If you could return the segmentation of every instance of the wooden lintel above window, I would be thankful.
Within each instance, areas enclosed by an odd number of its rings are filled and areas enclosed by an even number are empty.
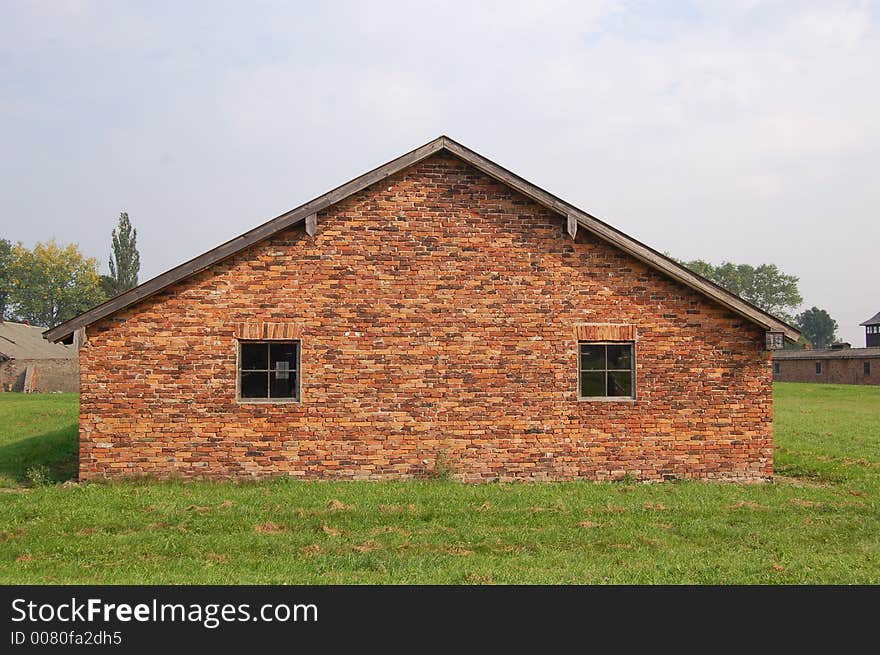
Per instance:
[[[242,322],[234,324],[235,338],[241,339],[262,340],[293,340],[300,339],[302,334],[302,326],[296,323],[288,322]]]
[[[596,324],[580,324],[575,326],[575,336],[577,340],[586,341],[635,341],[637,332],[635,325],[621,324]]]

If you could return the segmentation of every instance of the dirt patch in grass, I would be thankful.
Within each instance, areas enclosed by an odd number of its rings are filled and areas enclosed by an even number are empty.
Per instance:
[[[765,510],[769,509],[769,507],[760,504],[755,501],[740,500],[730,507],[733,509],[738,509]]]
[[[811,509],[819,508],[823,506],[823,503],[815,501],[813,501],[797,498],[793,498],[789,500],[789,504],[793,505],[793,506]]]
[[[321,531],[325,534],[331,537],[338,537],[342,535],[342,530],[337,529],[330,526],[326,524],[321,524]]]

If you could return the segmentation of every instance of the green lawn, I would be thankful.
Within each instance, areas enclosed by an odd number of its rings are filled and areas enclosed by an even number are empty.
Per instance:
[[[43,472],[52,482],[64,481],[77,476],[78,394],[38,394],[0,393],[0,488],[17,486],[28,478],[28,469],[32,470],[32,476]]]
[[[42,477],[58,480],[71,472],[76,436],[76,396],[0,395],[0,473],[7,489],[0,489],[0,583],[801,583],[880,583],[880,388],[779,383],[776,387],[777,480],[774,484],[674,483],[645,485],[628,483],[492,484],[473,486],[437,481],[394,483],[307,483],[283,480],[253,484],[213,483],[147,483],[23,486],[29,468],[44,466]]]

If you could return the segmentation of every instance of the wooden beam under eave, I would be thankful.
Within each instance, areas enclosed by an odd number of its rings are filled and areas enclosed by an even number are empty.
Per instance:
[[[305,216],[305,230],[307,234],[312,237],[315,236],[317,229],[317,213],[313,213]]]
[[[576,216],[571,213],[566,214],[567,222],[567,232],[573,240],[575,239],[578,227],[578,221]]]
[[[87,338],[86,333],[86,328],[82,327],[75,330],[73,334],[73,343],[74,349],[78,352],[85,342]]]

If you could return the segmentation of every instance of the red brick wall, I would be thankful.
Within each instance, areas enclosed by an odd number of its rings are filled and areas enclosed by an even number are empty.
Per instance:
[[[848,384],[867,384],[876,385],[880,384],[880,356],[871,358],[776,360],[775,364],[779,364],[780,372],[774,375],[774,379],[779,381]],[[870,361],[870,374],[866,376],[864,372],[864,361]],[[822,374],[816,374],[815,369],[816,362],[822,362]]]
[[[245,477],[283,474],[304,478],[399,478],[431,474],[439,456],[462,480],[616,478],[629,474],[646,480],[678,477],[758,479],[772,475],[772,373],[760,330],[581,230],[575,244],[563,231],[563,219],[449,156],[435,156],[320,213],[314,239],[297,226],[88,329],[88,340],[81,352],[81,478],[86,479],[140,474]],[[235,399],[236,331],[260,323],[289,324],[302,341],[302,402],[298,404],[238,404]],[[637,337],[637,401],[618,402],[577,401],[577,326],[588,322],[632,325]]]

